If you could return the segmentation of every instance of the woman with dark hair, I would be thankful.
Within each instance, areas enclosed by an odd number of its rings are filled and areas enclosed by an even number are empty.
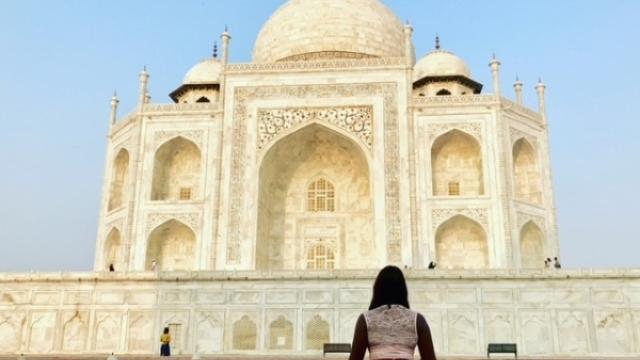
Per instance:
[[[367,349],[369,350],[371,360],[409,360],[414,358],[414,353],[417,345],[422,360],[436,360],[430,329],[425,319],[420,313],[410,310],[407,287],[403,272],[396,266],[387,266],[380,271],[374,283],[372,300],[368,311],[359,316],[356,324],[350,357],[349,360],[363,360]]]
[[[171,337],[169,333],[169,328],[165,326],[163,333],[160,338],[161,345],[160,352],[160,356],[166,356],[166,357],[170,356],[170,347]]]

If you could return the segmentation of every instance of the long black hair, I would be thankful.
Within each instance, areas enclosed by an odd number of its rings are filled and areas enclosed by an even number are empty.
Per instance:
[[[387,266],[379,272],[374,284],[372,299],[369,308],[371,310],[384,305],[390,306],[393,304],[401,305],[407,308],[409,308],[407,285],[401,269],[395,266]]]

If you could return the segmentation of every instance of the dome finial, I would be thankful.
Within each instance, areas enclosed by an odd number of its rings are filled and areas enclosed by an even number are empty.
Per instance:
[[[217,41],[214,41],[213,50],[213,58],[216,59],[217,59],[218,55],[218,50]]]
[[[441,47],[439,34],[436,34],[435,43],[435,48],[436,50],[440,50]]]

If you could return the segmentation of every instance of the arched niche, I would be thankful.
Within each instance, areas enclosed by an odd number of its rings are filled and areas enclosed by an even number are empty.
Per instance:
[[[536,204],[542,204],[541,176],[535,149],[527,139],[521,138],[513,145],[513,167],[514,177],[515,195],[516,199]]]
[[[433,193],[434,196],[475,196],[484,195],[483,164],[480,145],[476,139],[470,135],[459,130],[452,130],[442,135],[435,140],[431,149]]]
[[[108,208],[109,211],[119,208],[126,202],[126,186],[128,178],[129,166],[129,152],[125,149],[121,149],[115,159],[111,176],[110,189]]]
[[[162,145],[156,152],[154,162],[154,167],[151,199],[155,201],[184,201],[197,200],[199,197],[201,173],[201,152],[197,145],[191,141],[181,137],[177,137]]]
[[[306,326],[306,335],[305,350],[322,350],[324,343],[330,343],[330,327],[329,323],[325,320],[324,321],[320,315],[316,315],[310,319]]]
[[[126,264],[124,257],[124,250],[123,241],[121,233],[119,229],[114,227],[110,231],[107,236],[105,240],[104,249],[104,260],[103,269],[107,271],[112,264],[116,271],[121,271],[125,270]]]
[[[181,271],[196,270],[197,266],[196,251],[196,247],[197,243],[195,234],[191,228],[184,224],[176,220],[169,220],[152,231],[148,239],[145,270],[152,270],[152,264],[155,259],[157,264],[155,269],[165,271]]]
[[[288,320],[283,316],[279,316],[277,319],[272,322],[269,326],[269,349],[276,350],[293,350],[293,326],[292,322]]]
[[[246,314],[233,324],[232,350],[255,350],[257,343],[257,327],[254,321],[252,321]]]
[[[532,220],[523,226],[520,232],[520,253],[521,267],[530,269],[535,268],[543,268],[545,259],[544,248],[545,237],[542,231],[537,224],[535,224]]]
[[[262,159],[259,174],[258,230],[256,249],[256,267],[261,270],[304,269],[307,265],[307,250],[312,244],[321,242],[336,250],[335,268],[362,268],[374,259],[373,220],[373,207],[368,160],[363,150],[357,142],[337,131],[319,124],[310,124],[284,137],[270,147]],[[318,207],[318,200],[323,202]]]
[[[483,269],[489,266],[487,237],[485,232],[481,225],[474,221],[462,215],[458,215],[441,224],[437,229],[435,242],[438,267],[445,269]]]

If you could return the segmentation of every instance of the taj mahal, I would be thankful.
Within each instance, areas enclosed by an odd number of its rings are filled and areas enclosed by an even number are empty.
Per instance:
[[[356,318],[368,306],[373,278],[381,267],[391,263],[403,268],[409,284],[411,306],[426,315],[439,356],[483,356],[489,342],[516,343],[524,356],[640,356],[640,270],[557,269],[545,267],[545,258],[560,257],[552,174],[544,83],[536,83],[537,109],[524,106],[524,82],[513,83],[513,101],[501,79],[501,63],[495,55],[486,59],[492,76],[492,84],[476,82],[468,65],[437,38],[431,52],[415,54],[411,25],[403,23],[381,0],[288,0],[274,13],[258,34],[251,63],[231,63],[228,55],[233,51],[231,30],[224,30],[213,56],[195,64],[175,89],[167,89],[171,103],[153,103],[147,87],[151,78],[146,69],[140,73],[138,106],[126,116],[118,116],[119,99],[113,95],[111,107],[103,192],[93,272],[0,274],[0,354],[155,354],[161,329],[170,327],[176,354],[321,356],[323,343],[350,342]]]

